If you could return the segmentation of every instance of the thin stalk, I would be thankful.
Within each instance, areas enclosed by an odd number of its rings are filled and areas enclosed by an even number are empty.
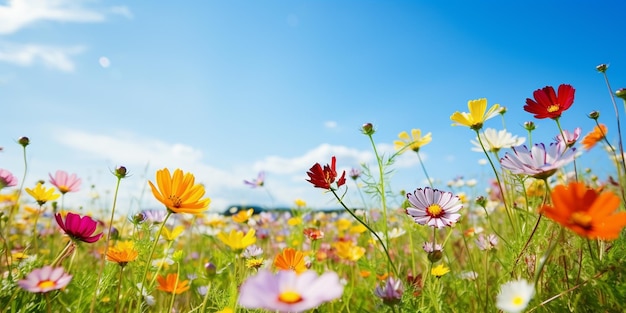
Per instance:
[[[619,147],[620,151],[622,166],[623,171],[626,172],[626,160],[624,160],[624,150],[623,146],[621,128],[620,124],[619,113],[613,92],[608,79],[606,72],[602,72],[604,77],[613,106],[616,118],[618,135],[619,137]],[[625,106],[626,109],[626,102],[624,102]]]
[[[165,225],[169,217],[170,217],[172,213],[173,212],[168,210],[168,212],[160,227],[155,239],[152,247],[144,268],[144,271],[142,279],[140,291],[139,295],[143,296],[143,292],[145,288],[146,277],[151,263],[152,257],[156,249],[160,236]],[[137,307],[137,312],[140,312],[142,307],[141,302]]]
[[[390,257],[386,247],[389,245],[388,226],[386,198],[384,176],[384,172],[383,167],[382,160],[379,155],[372,135],[368,134],[378,165],[379,175],[379,186],[381,201],[381,206],[383,214],[383,229],[386,243],[383,247],[389,259],[388,267],[387,271],[389,272],[390,266],[391,268],[393,264]],[[382,244],[382,242],[376,233],[371,230],[368,225],[367,227],[379,240]],[[398,278],[396,268],[393,267],[394,272]],[[356,216],[349,209],[348,211],[356,218]],[[362,224],[367,225],[361,221],[361,220],[357,218]],[[337,195],[333,192],[338,199],[339,199]]]
[[[116,313],[119,311],[119,306],[121,291],[121,289],[123,281],[123,272],[124,266],[120,266],[120,269],[118,282],[117,295],[116,299],[115,312]]]
[[[434,189],[432,181],[429,176],[423,162],[418,150],[416,153],[418,157],[419,162],[426,178],[428,182],[430,187],[433,189]]]
[[[178,264],[177,269],[177,275],[176,279],[172,293],[171,302],[170,300],[169,310],[166,312],[172,312],[173,306],[174,306],[174,302],[176,295],[176,293],[180,277],[180,264]]]

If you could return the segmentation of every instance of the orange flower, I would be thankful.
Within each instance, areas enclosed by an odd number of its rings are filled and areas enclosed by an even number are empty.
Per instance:
[[[292,270],[299,274],[307,270],[307,268],[304,261],[304,257],[303,253],[299,251],[292,248],[285,248],[282,253],[277,255],[274,260],[274,266],[280,269],[285,270]]]
[[[586,150],[590,150],[592,148],[599,142],[605,138],[608,131],[607,126],[603,124],[599,124],[599,126],[594,127],[593,131],[592,131],[585,136],[582,141],[583,148]]]
[[[195,178],[193,174],[189,173],[185,173],[180,169],[176,169],[173,175],[170,175],[170,171],[166,168],[157,171],[156,178],[158,190],[151,181],[148,182],[155,198],[166,206],[168,210],[174,213],[186,213],[197,214],[206,210],[210,202],[209,198],[202,199],[205,193],[205,189],[203,185],[199,184],[195,184]]]
[[[171,273],[164,277],[158,274],[157,278],[158,284],[157,289],[164,291],[168,293],[181,294],[191,288],[188,284],[190,282],[187,280],[182,281],[178,281],[178,275],[174,273]]]
[[[117,243],[114,247],[109,248],[106,255],[107,260],[118,263],[122,267],[128,263],[134,261],[138,256],[138,252],[135,250],[133,241],[125,241]]]
[[[626,212],[615,213],[620,204],[620,198],[612,192],[601,192],[588,188],[582,183],[572,182],[568,186],[560,185],[556,186],[551,194],[553,206],[545,205],[540,208],[540,213],[577,233],[582,236],[592,239],[599,239],[612,240],[618,237],[623,227],[626,226]]]

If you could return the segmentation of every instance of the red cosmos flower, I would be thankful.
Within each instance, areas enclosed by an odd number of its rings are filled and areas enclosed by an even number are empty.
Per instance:
[[[99,240],[103,234],[102,232],[98,234],[93,235],[96,230],[98,223],[88,216],[81,217],[80,215],[68,212],[64,222],[64,220],[59,212],[55,216],[57,223],[62,230],[69,236],[74,240],[78,240],[89,243],[93,243]]]
[[[534,91],[533,95],[535,100],[528,98],[526,100],[526,105],[524,106],[524,110],[535,115],[533,116],[538,119],[549,118],[555,119],[559,118],[564,111],[570,108],[574,100],[575,89],[571,85],[561,84],[558,89],[558,96],[557,94],[552,86],[547,86],[541,89]]]
[[[328,164],[323,167],[318,163],[317,163],[311,167],[307,174],[311,179],[306,180],[311,183],[316,187],[330,190],[332,185],[337,177],[336,166],[336,159],[334,155],[331,160],[331,164],[329,166]],[[337,181],[337,187],[342,186],[346,181],[345,177],[346,173],[344,169],[341,177]]]

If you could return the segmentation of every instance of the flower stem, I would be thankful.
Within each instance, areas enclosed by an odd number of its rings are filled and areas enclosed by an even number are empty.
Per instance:
[[[119,306],[121,291],[121,289],[123,281],[123,272],[124,266],[120,266],[120,270],[119,274],[118,285],[117,295],[116,299],[115,312],[116,313],[119,311]]]
[[[171,302],[170,300],[169,310],[166,312],[172,312],[173,306],[174,306],[174,302],[176,295],[176,293],[180,277],[180,264],[177,264],[177,275],[176,279],[172,293]]]
[[[143,296],[143,292],[145,288],[145,284],[147,275],[147,273],[151,264],[152,258],[153,255],[156,249],[160,236],[165,225],[172,212],[168,210],[168,212],[161,225],[154,241],[152,248],[145,265],[140,290],[140,296]],[[140,303],[137,307],[138,311],[136,312],[140,312],[141,310],[142,305]]]
[[[429,176],[427,172],[421,157],[418,150],[416,153],[418,157],[419,162],[426,178],[430,186],[433,190],[434,188],[432,181]]]
[[[626,161],[624,158],[624,151],[622,139],[621,128],[620,124],[619,113],[615,99],[611,88],[610,85],[606,72],[603,72],[603,74],[611,99],[614,109],[616,118],[618,135],[619,139],[620,158],[622,165],[622,170],[626,172]],[[626,109],[626,100],[624,103]],[[616,160],[617,163],[620,160]]]

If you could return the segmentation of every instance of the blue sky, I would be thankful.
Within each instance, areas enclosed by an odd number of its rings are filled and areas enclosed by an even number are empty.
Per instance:
[[[14,142],[21,136],[29,136],[27,187],[60,168],[83,178],[83,190],[66,198],[67,203],[89,207],[109,205],[115,181],[109,171],[122,164],[134,174],[122,184],[120,207],[132,211],[141,206],[159,206],[145,188],[157,169],[178,167],[193,172],[206,187],[214,210],[222,210],[230,203],[270,205],[269,191],[276,205],[291,205],[297,197],[315,207],[334,206],[331,196],[305,182],[307,169],[316,162],[327,163],[336,154],[341,170],[374,163],[370,142],[359,130],[363,123],[372,122],[376,129],[375,139],[381,151],[391,154],[393,141],[401,131],[417,128],[432,133],[433,141],[421,150],[427,168],[443,190],[446,182],[457,176],[481,179],[490,171],[477,163],[484,155],[471,151],[473,132],[463,127],[452,127],[449,117],[455,111],[467,111],[467,100],[486,97],[490,104],[498,103],[507,107],[506,126],[510,132],[525,137],[521,124],[534,119],[522,107],[535,89],[567,83],[576,87],[576,103],[560,119],[565,130],[580,126],[585,134],[595,125],[585,115],[597,109],[615,136],[613,108],[602,76],[595,71],[596,64],[610,63],[609,76],[614,89],[626,86],[625,4],[620,1],[218,1],[189,2],[141,1],[14,0],[0,2],[0,101],[2,109],[0,166],[22,178],[21,148]],[[424,177],[414,154],[408,154],[397,161],[392,187],[408,190],[424,186]],[[533,142],[550,142],[558,130],[552,120],[538,120]],[[242,180],[254,178],[261,169],[267,173],[266,191],[246,187]],[[601,167],[607,160],[601,152],[581,156],[581,164]],[[90,184],[101,196],[96,205],[89,201]],[[484,126],[502,129],[501,118],[495,118]],[[356,200],[352,184],[349,196]]]

